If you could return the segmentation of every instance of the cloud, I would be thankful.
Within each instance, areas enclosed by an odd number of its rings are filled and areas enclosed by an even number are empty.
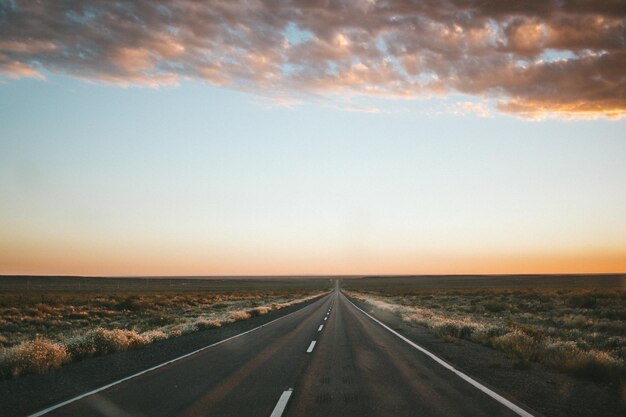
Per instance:
[[[495,102],[499,111],[535,118],[551,115],[570,117],[623,117],[626,113],[626,3],[619,0],[505,0],[478,2],[471,0],[426,0],[418,2],[386,0],[254,1],[133,0],[112,2],[91,0],[39,1],[14,0],[0,3],[0,73],[12,77],[42,77],[42,70],[124,86],[137,85],[157,86],[175,84],[182,80],[198,80],[280,100],[300,100],[308,95],[368,95],[411,98],[460,93]],[[560,59],[545,59],[556,54]]]
[[[448,113],[459,116],[475,115],[479,117],[490,117],[492,114],[490,109],[487,104],[482,102],[462,101],[449,106],[447,110]]]

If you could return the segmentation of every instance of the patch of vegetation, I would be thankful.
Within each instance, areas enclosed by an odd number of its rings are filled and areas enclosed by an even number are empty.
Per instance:
[[[515,358],[518,369],[526,369],[533,363],[541,363],[559,371],[599,381],[623,383],[626,379],[626,291],[625,287],[594,289],[582,288],[396,288],[390,285],[386,288],[366,289],[355,288],[348,294],[378,307],[394,312],[404,320],[425,326],[447,341],[460,338],[483,344],[502,351]]]
[[[246,290],[171,292],[53,292],[25,291],[0,293],[0,377],[5,378],[31,373],[42,373],[66,363],[113,352],[139,348],[147,344],[192,332],[218,328],[225,324],[262,315],[322,295],[323,289],[257,288]]]

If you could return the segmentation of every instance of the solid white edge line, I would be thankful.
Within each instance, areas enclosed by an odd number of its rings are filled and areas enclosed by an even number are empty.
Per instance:
[[[278,318],[254,328],[206,346],[181,356],[160,364],[139,372],[116,381],[75,397],[57,404],[35,413],[29,415],[26,417],[39,417],[64,406],[89,396],[105,390],[111,387],[150,372],[188,357],[210,348],[221,344],[260,329],[296,313],[304,310],[314,305],[315,302],[286,315]],[[321,300],[323,297],[317,300],[317,301]]]
[[[350,300],[346,297],[347,301],[364,314],[371,319],[413,347],[426,355],[445,368],[451,371],[461,378],[514,412],[520,416],[525,417],[534,417],[533,415],[475,380],[469,376],[458,370],[426,349],[418,345],[409,339],[395,331],[357,306]]]
[[[311,342],[306,352],[309,353],[311,353],[313,350],[316,344],[316,341],[315,340]]]
[[[271,417],[281,417],[281,416],[285,409],[288,401],[293,391],[292,387],[282,393],[277,403],[270,416]]]

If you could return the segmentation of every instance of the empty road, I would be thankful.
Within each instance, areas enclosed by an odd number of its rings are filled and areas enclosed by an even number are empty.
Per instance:
[[[89,417],[93,416],[114,417],[271,416],[502,416],[528,415],[511,404],[507,406],[475,386],[370,318],[336,289],[332,293],[305,307],[255,330],[207,348],[199,352],[68,403],[33,415]]]

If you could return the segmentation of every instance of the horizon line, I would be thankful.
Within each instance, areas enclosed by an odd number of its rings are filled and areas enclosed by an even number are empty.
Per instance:
[[[471,273],[465,274],[461,273],[443,274],[276,274],[244,275],[134,275],[81,275],[59,274],[0,274],[0,278],[4,278],[11,277],[18,278],[22,277],[26,278],[30,277],[43,278],[47,277],[66,278],[113,278],[146,279],[150,278],[161,279],[175,279],[194,278],[216,279],[223,278],[229,279],[244,278],[310,278],[333,277],[367,278],[378,277],[398,278],[421,277],[487,277],[510,276],[587,276],[591,275],[602,276],[613,276],[626,275],[626,272],[577,272],[575,273]]]

